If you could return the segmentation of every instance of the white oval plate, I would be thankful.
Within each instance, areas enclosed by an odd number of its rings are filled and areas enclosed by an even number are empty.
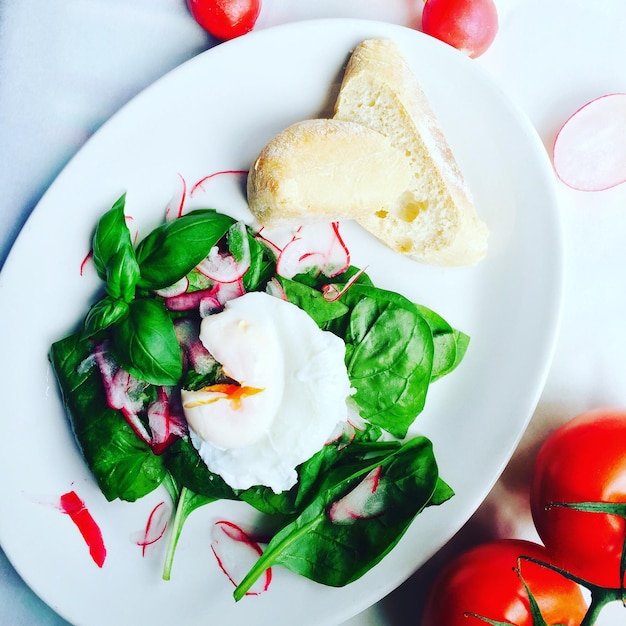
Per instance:
[[[14,246],[0,277],[0,343],[3,347],[1,387],[3,402],[0,444],[0,541],[11,562],[36,593],[68,621],[78,624],[270,624],[277,626],[338,624],[371,605],[402,582],[448,540],[478,507],[509,459],[538,401],[551,359],[560,316],[562,247],[551,165],[533,129],[478,66],[454,50],[415,31],[391,24],[340,19],[302,22],[261,31],[221,45],[189,61],[147,89],[102,127],[63,171],[36,208]],[[190,183],[219,170],[247,169],[260,149],[273,135],[295,121],[322,115],[331,106],[345,61],[355,43],[375,35],[394,39],[407,57],[428,94],[491,233],[489,254],[476,268],[446,269],[422,266],[394,254],[350,223],[343,231],[355,265],[364,266],[377,284],[400,292],[434,309],[472,338],[467,358],[454,373],[432,386],[425,410],[414,428],[432,438],[443,478],[457,491],[454,499],[419,516],[396,548],[372,571],[344,589],[327,588],[277,568],[269,592],[234,603],[232,588],[210,552],[210,524],[218,515],[246,523],[249,511],[237,503],[216,503],[193,513],[184,528],[169,583],[160,578],[166,540],[143,556],[136,542],[154,505],[166,497],[160,491],[136,503],[106,502],[85,467],[70,432],[47,359],[49,343],[67,334],[82,318],[98,286],[92,271],[79,275],[96,220],[125,191],[140,234],[162,221],[164,208],[180,183],[179,173]],[[101,527],[108,553],[103,569],[95,566],[77,529],[57,507],[59,495],[76,489]],[[205,189],[203,200],[226,212],[247,210],[237,177],[225,177]]]

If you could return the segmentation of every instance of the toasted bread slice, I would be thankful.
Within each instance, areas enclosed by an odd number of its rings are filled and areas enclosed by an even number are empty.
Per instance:
[[[296,123],[275,136],[262,150],[249,172],[247,183],[248,203],[250,210],[260,224],[269,228],[343,219],[355,219],[364,212],[371,213],[388,210],[390,203],[394,203],[406,189],[412,175],[410,165],[402,151],[392,146],[388,139],[375,130],[354,122],[328,119],[313,119]]]
[[[376,38],[363,41],[354,50],[347,65],[336,103],[334,119],[359,123],[382,134],[409,159],[413,175],[400,202],[387,211],[364,211],[357,219],[361,225],[393,249],[429,264],[449,266],[472,265],[486,255],[488,230],[477,214],[454,156],[416,76],[394,42]]]

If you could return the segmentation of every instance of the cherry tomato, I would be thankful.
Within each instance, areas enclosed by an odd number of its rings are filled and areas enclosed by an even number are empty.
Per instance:
[[[436,578],[429,594],[420,626],[484,626],[485,622],[479,618],[466,615],[470,613],[496,621],[504,621],[520,626],[532,626],[533,622],[528,595],[521,579],[514,569],[518,567],[518,557],[524,555],[547,562],[547,553],[543,546],[529,541],[510,539],[502,539],[481,544],[464,552],[446,566]],[[528,561],[520,560],[519,570],[537,603],[547,624],[579,625],[585,614],[587,607],[580,589],[576,584],[552,570]]]
[[[494,40],[498,30],[498,14],[493,0],[426,0],[423,10],[422,19],[422,31],[456,48],[472,58],[476,58],[485,52]]]
[[[620,558],[626,535],[626,522],[622,517],[596,512],[586,512],[546,505],[554,503],[607,502],[626,502],[626,410],[604,408],[588,411],[574,418],[553,432],[542,445],[536,458],[531,486],[531,508],[536,529],[555,563],[564,569],[589,581],[605,587],[620,587]]]
[[[220,40],[229,40],[249,32],[255,25],[261,9],[261,0],[187,0],[188,7],[195,20],[209,33]]]

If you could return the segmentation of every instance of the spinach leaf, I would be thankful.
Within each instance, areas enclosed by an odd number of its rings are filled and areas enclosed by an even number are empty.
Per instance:
[[[84,458],[105,497],[109,500],[118,499],[134,501],[149,493],[163,481],[167,472],[161,458],[153,453],[147,444],[140,440],[120,412],[108,406],[99,370],[94,366],[86,368],[92,347],[90,342],[77,333],[53,344],[50,349],[49,358],[59,384],[63,402],[77,442]]]
[[[241,599],[257,578],[269,567],[280,565],[320,583],[332,586],[343,586],[359,578],[384,557],[400,539],[415,517],[430,501],[437,486],[438,470],[430,441],[422,436],[407,442],[397,451],[320,492],[316,499],[295,519],[274,536],[259,559],[234,592],[235,600]],[[383,509],[374,517],[352,519],[347,523],[334,522],[329,512],[331,505],[343,497],[363,480],[370,471],[380,469],[377,490],[381,490]]]
[[[434,346],[430,328],[411,301],[396,293],[364,285],[354,284],[341,296],[341,301],[349,307],[350,313],[328,327],[344,338],[346,345],[346,363],[351,382],[356,391],[353,400],[357,405],[363,418],[385,429],[396,437],[404,438],[410,426],[424,406],[432,370]]]
[[[121,298],[128,303],[134,297],[136,284],[139,278],[139,268],[124,213],[125,199],[125,193],[116,202],[111,209],[104,214],[97,224],[92,243],[93,251],[93,259],[96,270],[101,279],[105,281],[107,293],[114,299]]]
[[[234,500],[238,499],[237,493],[218,475],[211,472],[188,437],[177,439],[164,453],[164,462],[175,481],[180,485],[199,495],[214,499],[227,499]]]
[[[287,516],[297,514],[324,488],[324,480],[327,475],[335,476],[340,467],[344,473],[351,473],[365,464],[371,466],[371,459],[379,455],[384,455],[399,447],[400,443],[396,441],[378,441],[382,431],[378,428],[367,423],[362,430],[357,430],[353,436],[346,433],[326,445],[298,467],[298,481],[290,490],[277,494],[271,488],[263,486],[255,486],[240,492],[238,497],[263,513]]]
[[[451,327],[449,323],[438,314],[424,305],[416,304],[416,308],[429,325],[433,336],[434,345],[433,368],[431,376],[431,382],[438,380],[455,369],[462,360],[469,344],[469,336]]]
[[[233,218],[219,213],[212,209],[198,209],[172,221],[164,223],[150,232],[138,245],[136,253],[140,271],[139,287],[153,290],[168,287],[186,275],[209,254],[210,249],[220,241],[235,221]]]
[[[161,301],[145,298],[137,298],[128,305],[128,314],[111,327],[112,350],[116,360],[121,366],[138,379],[157,385],[176,385],[182,377],[182,351],[177,339],[173,322]]]
[[[163,580],[170,580],[174,556],[183,526],[189,515],[198,508],[216,500],[213,498],[196,494],[184,486],[180,491],[176,505],[176,511],[172,525],[162,576]]]

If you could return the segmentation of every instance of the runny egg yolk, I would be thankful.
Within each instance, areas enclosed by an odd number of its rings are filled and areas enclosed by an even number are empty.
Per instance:
[[[227,401],[231,403],[231,407],[234,411],[240,409],[242,405],[242,399],[248,396],[258,394],[264,389],[225,383],[202,387],[200,390],[203,394],[214,394],[216,395],[188,402],[184,407],[189,409],[194,408],[203,404],[209,404],[220,401]]]

